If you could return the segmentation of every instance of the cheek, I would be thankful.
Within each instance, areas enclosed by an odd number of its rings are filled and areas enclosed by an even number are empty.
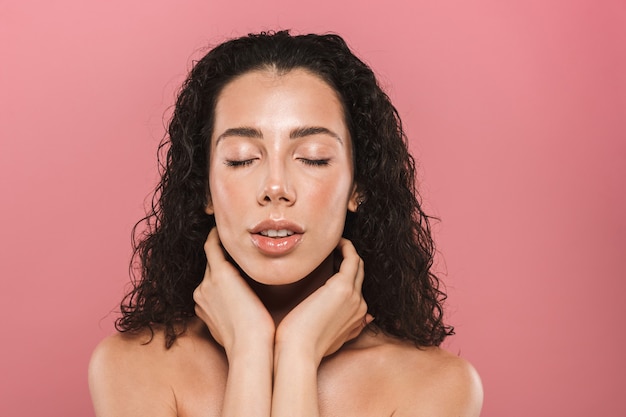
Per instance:
[[[217,229],[219,232],[221,240],[224,241],[229,239],[230,229],[232,228],[234,220],[238,217],[237,209],[243,206],[238,201],[238,196],[236,192],[237,187],[229,187],[227,183],[221,182],[211,182],[209,187],[211,198],[213,215],[215,219]]]
[[[210,177],[209,184],[209,190],[214,209],[215,211],[219,211],[227,213],[231,210],[240,206],[237,203],[243,199],[249,191],[246,187],[247,182],[236,179],[220,170],[211,170],[209,173]]]
[[[321,226],[328,238],[340,238],[345,225],[345,219],[348,208],[348,202],[352,188],[350,178],[338,181],[336,176],[334,181],[328,181],[320,186],[312,187],[308,191],[306,202],[302,202],[310,208],[310,212],[316,225]]]
[[[311,187],[309,191],[314,198],[316,202],[330,210],[337,210],[345,208],[347,203],[352,186],[351,176],[347,175],[343,175],[338,173]]]
[[[213,184],[210,185],[211,194],[213,205],[213,213],[221,244],[227,253],[237,262],[239,261],[237,256],[236,243],[238,241],[236,233],[237,227],[237,221],[244,214],[237,210],[244,205],[237,203],[237,196],[225,183],[221,182],[217,186]]]

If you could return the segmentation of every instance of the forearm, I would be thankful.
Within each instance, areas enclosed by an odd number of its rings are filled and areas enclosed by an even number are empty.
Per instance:
[[[295,349],[282,349],[276,348],[274,359],[274,384],[271,411],[271,417],[319,417],[318,391],[317,384],[317,373],[319,362],[310,355],[306,355]]]
[[[273,353],[271,348],[261,348],[257,345],[251,344],[244,349],[229,354],[229,368],[222,412],[222,417],[266,417],[270,416],[272,394],[272,381]]]

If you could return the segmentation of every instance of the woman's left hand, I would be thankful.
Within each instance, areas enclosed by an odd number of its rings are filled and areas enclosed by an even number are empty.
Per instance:
[[[343,344],[359,335],[366,325],[372,321],[373,317],[367,313],[367,306],[361,291],[364,275],[364,264],[350,241],[342,238],[338,245],[340,251],[343,258],[338,272],[334,275],[321,287],[295,307],[281,322],[276,331],[275,348],[275,355],[279,354],[286,349],[293,352],[309,355],[319,364],[323,358],[337,351]]]

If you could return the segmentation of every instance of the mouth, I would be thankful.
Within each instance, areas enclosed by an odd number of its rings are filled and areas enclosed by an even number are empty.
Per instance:
[[[304,228],[295,223],[285,220],[265,220],[252,227],[249,231],[251,235],[252,242],[257,249],[263,254],[271,256],[278,256],[285,255],[294,250],[302,240]]]
[[[259,232],[259,234],[266,237],[275,238],[282,238],[290,236],[294,234],[295,234],[295,232],[287,229],[282,229],[278,230],[274,229],[270,229],[268,230],[263,230]]]

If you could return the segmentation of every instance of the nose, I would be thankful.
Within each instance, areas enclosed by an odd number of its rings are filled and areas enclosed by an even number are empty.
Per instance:
[[[296,200],[296,194],[286,169],[279,164],[272,164],[268,169],[267,174],[263,180],[260,187],[259,193],[257,197],[258,202],[262,205],[273,204],[283,204],[289,206],[293,205]]]

